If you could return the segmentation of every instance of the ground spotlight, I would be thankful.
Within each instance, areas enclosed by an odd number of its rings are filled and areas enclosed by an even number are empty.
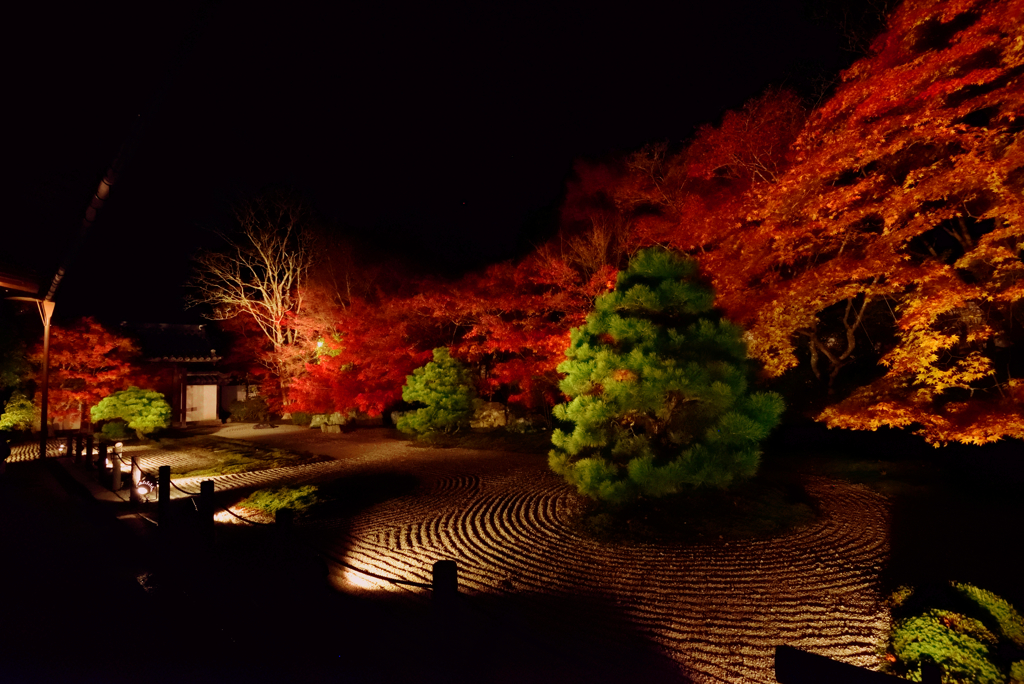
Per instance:
[[[147,475],[143,474],[141,478],[136,486],[136,490],[139,496],[146,499],[151,492],[156,488],[156,483]]]

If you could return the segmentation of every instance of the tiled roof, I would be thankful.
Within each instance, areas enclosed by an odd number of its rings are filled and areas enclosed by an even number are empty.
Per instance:
[[[144,359],[148,361],[189,362],[215,362],[221,359],[209,338],[204,325],[174,324],[131,324],[125,322],[121,325],[126,334],[137,340]]]

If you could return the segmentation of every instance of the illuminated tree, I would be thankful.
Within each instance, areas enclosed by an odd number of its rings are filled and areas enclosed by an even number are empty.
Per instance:
[[[138,349],[132,339],[108,330],[93,318],[84,318],[70,325],[52,327],[49,355],[50,370],[49,411],[51,417],[81,417],[84,421],[88,416],[86,410],[114,391],[125,388],[132,382],[139,382],[144,375],[133,362],[138,357]],[[31,355],[33,362],[39,365],[42,361],[42,349],[39,343]]]
[[[316,413],[360,411],[376,417],[400,401],[406,377],[429,360],[438,341],[429,315],[420,315],[410,299],[398,296],[382,296],[375,301],[356,298],[343,310],[339,310],[332,326],[318,341],[316,360],[305,366],[305,373],[294,380],[289,388],[289,396],[294,402],[294,409]]]
[[[444,294],[433,298],[439,304],[434,314],[446,317],[461,330],[460,340],[452,347],[461,357],[476,365],[480,373],[479,389],[482,394],[519,406],[528,411],[547,411],[560,400],[558,365],[564,358],[564,351],[569,341],[569,328],[583,323],[597,294],[608,290],[614,279],[614,269],[607,265],[577,268],[550,251],[543,249],[517,264],[502,264],[490,267],[485,272],[468,276]]]
[[[720,270],[721,304],[737,319],[751,326],[751,350],[776,375],[798,364],[803,347],[815,373],[832,379],[859,354],[878,354],[881,366],[876,376],[820,415],[831,426],[870,430],[882,425],[910,426],[935,445],[952,440],[979,444],[1007,436],[1024,437],[1024,384],[1019,380],[1021,369],[1024,220],[1024,143],[1020,134],[1024,90],[1021,86],[1024,1],[946,3],[925,0],[903,3],[873,46],[872,55],[851,66],[834,96],[814,113],[795,145],[795,162],[761,197],[738,238],[718,248],[734,267]],[[871,315],[891,321],[892,342],[875,337],[876,352],[864,323]]]
[[[22,393],[16,391],[6,403],[3,411],[0,415],[0,431],[26,431],[32,429],[37,413],[32,401]]]
[[[806,113],[798,96],[789,90],[770,90],[745,104],[741,111],[727,111],[718,127],[706,125],[699,129],[694,141],[686,151],[683,161],[686,175],[691,178],[744,180],[749,183],[774,183],[788,164],[787,157],[791,144],[798,134],[806,118]]]
[[[92,419],[96,421],[122,419],[127,423],[127,427],[136,431],[137,436],[141,439],[157,430],[167,428],[170,424],[171,408],[162,394],[154,390],[144,390],[137,387],[131,387],[125,390],[113,393],[100,401],[91,411]]]
[[[317,251],[310,212],[301,202],[282,195],[262,195],[240,206],[235,213],[238,225],[237,232],[220,234],[226,246],[222,251],[204,251],[195,256],[195,268],[190,283],[192,293],[189,298],[190,305],[205,305],[209,307],[208,317],[214,320],[226,320],[241,316],[251,319],[269,346],[259,359],[287,385],[290,366],[281,358],[284,348],[296,342],[296,330],[292,320],[303,310],[307,282]]]
[[[641,251],[619,276],[614,291],[598,297],[585,326],[573,329],[566,361],[558,367],[567,376],[560,387],[572,400],[555,408],[555,416],[574,425],[571,431],[554,430],[549,461],[550,467],[587,496],[617,504],[640,496],[658,497],[679,492],[686,487],[706,485],[721,487],[756,474],[761,455],[757,445],[778,422],[784,406],[778,394],[749,392],[746,352],[741,329],[712,312],[714,291],[698,279],[697,263],[658,248]]]
[[[406,377],[431,359],[433,349],[444,345],[473,368],[481,395],[520,406],[526,410],[546,412],[559,398],[557,364],[562,360],[570,326],[582,323],[597,293],[607,289],[615,271],[605,265],[588,280],[562,259],[545,252],[536,254],[516,264],[499,264],[451,283],[409,279],[387,292],[379,290],[372,299],[356,295],[346,307],[335,307],[332,321],[320,325],[316,360],[306,366],[306,372],[295,380],[289,392],[301,410],[320,412],[359,410],[376,416],[401,400]]]
[[[748,328],[750,353],[763,362],[768,375],[817,378],[828,406],[817,417],[835,427],[874,429],[879,426],[908,426],[936,445],[952,440],[978,444],[1009,436],[1024,437],[1021,295],[1024,291],[1021,117],[1024,106],[1021,0],[944,2],[921,0],[902,3],[869,54],[846,71],[836,93],[801,125],[799,102],[782,92],[771,92],[725,117],[720,128],[702,128],[693,143],[674,155],[664,146],[648,147],[627,159],[626,172],[600,188],[629,221],[640,244],[661,243],[692,255],[715,286],[719,304],[732,319]]]
[[[616,186],[606,190],[619,210],[633,217],[635,238],[642,244],[657,243],[692,254],[700,259],[703,271],[715,280],[717,273],[735,267],[727,253],[721,253],[720,248],[731,240],[740,239],[746,228],[742,220],[752,207],[752,202],[775,183],[791,162],[791,145],[799,133],[807,114],[798,97],[785,89],[772,89],[748,102],[740,111],[727,111],[720,126],[702,126],[690,144],[673,155],[666,144],[648,146],[626,159],[626,172]]]
[[[404,432],[429,432],[433,431],[452,432],[468,425],[473,411],[473,401],[475,394],[472,377],[464,365],[452,357],[446,348],[441,347],[433,350],[433,360],[416,369],[408,376],[402,395],[405,401],[415,404],[424,404],[422,408],[408,412],[399,419],[396,427]]]

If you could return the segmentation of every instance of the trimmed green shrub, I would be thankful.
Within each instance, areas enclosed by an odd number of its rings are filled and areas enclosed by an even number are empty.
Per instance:
[[[291,412],[291,418],[292,424],[302,426],[308,426],[312,423],[313,414],[300,411]]]
[[[125,390],[114,393],[104,398],[91,409],[92,420],[96,422],[107,420],[121,419],[126,422],[128,428],[134,430],[139,439],[144,439],[146,435],[170,426],[171,408],[161,393],[154,390],[145,390],[134,386]]]
[[[127,424],[122,420],[114,420],[104,424],[101,429],[101,434],[110,441],[117,441],[122,440],[128,437]]]
[[[433,350],[433,360],[409,375],[402,396],[406,402],[424,404],[423,408],[408,412],[399,418],[396,427],[404,433],[423,433],[435,431],[452,432],[468,425],[473,409],[474,390],[471,376],[466,368],[457,360],[451,357],[447,349],[441,347]]]
[[[889,649],[895,664],[892,669],[899,675],[914,681],[922,681],[922,663],[933,662],[943,669],[943,682],[976,682],[980,684],[1003,684],[1009,677],[1011,681],[1021,681],[1024,658],[1024,621],[1019,613],[1007,602],[993,593],[968,584],[953,583],[947,591],[929,596],[917,596],[905,587],[899,588],[894,614],[894,626],[889,642]]]
[[[245,422],[266,423],[270,421],[270,413],[268,404],[264,398],[257,396],[241,401],[234,401],[229,408],[233,422]]]
[[[549,466],[589,498],[617,504],[643,497],[660,497],[701,485],[725,488],[734,481],[754,476],[758,469],[761,454],[758,445],[778,423],[785,404],[776,393],[749,393],[749,371],[742,329],[713,312],[714,291],[698,279],[697,263],[661,249],[648,249],[637,254],[626,270],[619,273],[615,290],[598,297],[585,325],[572,330],[567,359],[557,369],[567,375],[559,386],[572,401],[554,407],[554,417],[573,427],[553,431]]]
[[[321,502],[318,492],[318,487],[311,485],[298,486],[287,485],[283,486],[261,489],[254,492],[246,498],[239,502],[238,506],[260,510],[273,516],[279,509],[290,508],[298,515],[306,512],[312,507]]]
[[[956,590],[966,597],[990,615],[996,623],[1001,634],[1019,648],[1024,650],[1024,619],[1007,601],[986,590],[967,584],[954,584]]]
[[[35,408],[32,401],[22,393],[16,391],[7,402],[3,412],[0,416],[0,431],[27,431],[32,429],[35,416]]]

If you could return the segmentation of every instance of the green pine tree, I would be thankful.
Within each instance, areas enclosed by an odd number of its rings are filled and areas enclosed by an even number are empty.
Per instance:
[[[424,433],[433,431],[452,432],[468,424],[473,410],[473,400],[475,396],[472,379],[466,367],[451,356],[446,348],[441,347],[433,350],[433,360],[409,375],[402,395],[404,400],[411,403],[423,403],[425,407],[405,414],[398,420],[397,428],[403,432]]]
[[[757,473],[760,457],[759,443],[778,423],[785,404],[776,393],[749,393],[748,366],[741,328],[713,313],[714,290],[699,280],[696,262],[657,248],[639,252],[625,271],[619,273],[615,290],[599,297],[585,325],[572,331],[566,360],[557,369],[567,375],[559,387],[572,401],[555,407],[555,418],[574,424],[572,431],[554,430],[548,464],[587,497],[619,504],[640,497],[658,497],[680,492],[685,486],[723,486]]]
[[[128,428],[135,430],[138,437],[142,439],[148,434],[170,426],[171,408],[162,394],[154,390],[147,390],[131,387],[125,390],[113,393],[103,399],[90,410],[93,421],[121,419],[127,422]]]

